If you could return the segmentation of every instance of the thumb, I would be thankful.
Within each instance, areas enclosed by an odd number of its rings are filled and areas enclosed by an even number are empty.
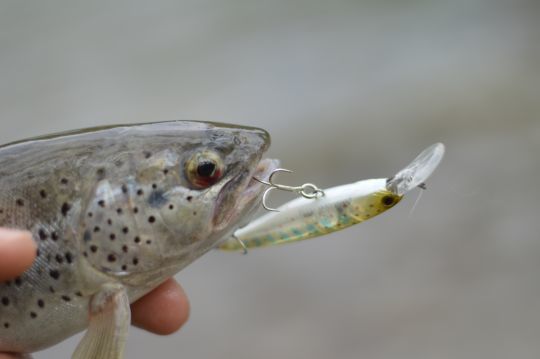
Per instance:
[[[17,276],[30,267],[36,255],[36,251],[37,247],[30,233],[25,231],[12,230],[8,229],[0,229],[0,281],[8,280]]]

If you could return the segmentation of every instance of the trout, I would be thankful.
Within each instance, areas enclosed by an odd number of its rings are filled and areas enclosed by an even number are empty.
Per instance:
[[[18,277],[0,284],[0,351],[28,353],[46,348],[87,329],[72,358],[122,359],[130,320],[130,304],[150,291],[231,235],[242,223],[246,223],[259,205],[264,186],[253,180],[253,176],[266,177],[279,165],[276,160],[262,160],[262,155],[269,148],[270,136],[262,129],[212,123],[177,121],[96,128],[47,136],[18,142],[0,147],[0,226],[31,231],[38,246],[36,259],[31,268]]]

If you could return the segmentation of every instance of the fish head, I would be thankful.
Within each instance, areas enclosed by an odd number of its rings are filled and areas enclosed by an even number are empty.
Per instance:
[[[260,201],[264,186],[252,179],[256,176],[265,176],[277,167],[277,161],[268,159],[262,160],[263,155],[270,145],[270,136],[266,131],[256,128],[220,125],[213,125],[202,132],[197,144],[186,151],[183,147],[179,148],[176,162],[177,180],[163,195],[168,202],[159,209],[160,216],[172,234],[178,236],[181,248],[185,243],[207,246],[213,243],[236,228],[240,222],[253,213]]]
[[[279,165],[276,160],[262,159],[270,144],[270,135],[262,129],[221,124],[192,122],[168,122],[126,128],[116,132],[118,142],[123,144],[122,149],[112,157],[84,212],[93,215],[84,219],[86,231],[80,237],[82,250],[91,266],[100,272],[122,278],[123,282],[136,287],[143,285],[151,287],[168,276],[172,275],[215,246],[223,238],[228,236],[253,214],[259,206],[265,186],[254,180],[253,176],[266,177]],[[101,167],[103,160],[97,162]]]

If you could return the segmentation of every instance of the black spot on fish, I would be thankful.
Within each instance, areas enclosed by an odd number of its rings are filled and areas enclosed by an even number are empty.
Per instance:
[[[59,236],[57,232],[53,231],[51,235],[51,238],[54,240],[52,241],[57,241],[59,238]]]
[[[132,262],[134,266],[138,265],[139,261],[138,258],[134,258]]]
[[[66,251],[65,256],[67,263],[71,264],[73,261],[73,255],[69,252],[67,252]]]
[[[127,185],[123,184],[121,187],[123,193],[126,194],[128,193],[128,189]]]
[[[94,232],[96,233],[100,231],[100,227],[99,226],[95,226],[94,228]]]
[[[47,197],[47,193],[46,191],[42,189],[43,190],[39,190],[41,191],[39,192],[42,199],[46,199]]]
[[[88,217],[92,218],[93,217],[93,213],[91,212],[89,212],[88,215]]]
[[[49,274],[53,279],[58,280],[60,276],[60,274],[58,270],[51,270],[50,269]]]
[[[23,205],[24,207],[24,201],[21,199],[17,199],[16,202],[17,205],[22,207]]]
[[[136,215],[139,211],[138,207],[134,207],[133,210],[133,211]]]
[[[87,242],[92,240],[92,236],[90,231],[88,230],[87,229],[84,233],[83,239],[86,243]]]
[[[169,172],[169,170],[168,169],[164,169],[163,172],[166,176]]]
[[[57,263],[62,264],[64,261],[64,257],[62,255],[58,254],[55,257],[55,258],[57,262]]]
[[[2,297],[1,302],[4,306],[8,306],[10,303],[10,302],[9,298],[5,297]]]
[[[138,236],[134,238],[134,242],[136,243],[140,243],[141,240],[140,237],[139,238]]]
[[[30,312],[30,314],[31,318],[35,319],[37,316],[38,315],[34,312]]]
[[[111,262],[115,262],[117,258],[116,257],[114,254],[109,254],[107,258],[108,261]]]
[[[109,237],[110,239],[111,240],[115,240],[116,238],[116,236],[113,232],[112,235],[111,233]]]
[[[126,245],[125,244],[122,248],[123,252],[126,253],[128,252],[128,246]]]
[[[70,297],[66,295],[63,295],[61,296],[62,300],[63,300],[67,302],[71,301],[71,298]]]
[[[68,179],[64,178],[63,178],[60,180],[61,184],[66,185],[69,183]]]
[[[103,200],[99,200],[98,203],[99,206],[103,208],[105,207],[105,201]]]
[[[124,212],[123,211],[122,208],[118,208],[117,210],[117,214],[120,215]]]
[[[105,173],[106,173],[104,168],[99,168],[96,172],[96,173],[98,180],[103,180],[105,177]]]
[[[146,243],[148,245],[149,245],[153,242],[151,240],[147,240]]]
[[[18,278],[15,278],[14,282],[16,286],[20,287],[22,285],[22,281],[20,277],[16,277]]]
[[[127,234],[129,232],[129,228],[128,227],[124,227],[122,230],[124,234]]]
[[[156,219],[154,216],[150,216],[148,219],[148,222],[151,223],[155,223]]]
[[[191,202],[193,198],[193,196],[187,196],[187,198],[186,198],[188,202]]]
[[[42,299],[38,299],[37,303],[40,308],[44,308],[45,304],[45,303]]]
[[[53,294],[55,293],[55,289],[51,286],[49,288],[50,293],[54,293]]]
[[[123,271],[126,271],[127,269],[127,265],[124,265],[121,267]]]
[[[112,226],[111,225],[113,224],[112,219],[108,219],[107,221],[108,225]]]
[[[147,159],[149,159],[152,155],[152,153],[148,151],[144,151],[146,152],[143,152],[144,157]]]
[[[170,204],[169,207],[170,210],[174,210],[174,205],[172,204]]]
[[[9,327],[10,329],[10,323],[6,322],[4,324],[4,328],[8,329]]]
[[[156,190],[151,193],[148,199],[148,202],[151,208],[159,208],[161,207],[168,202],[167,198],[164,196],[164,192]]]
[[[98,252],[97,251],[98,247],[96,245],[92,245],[91,247],[90,245],[90,249],[92,253]]]
[[[70,204],[66,202],[67,203],[63,203],[61,210],[62,214],[64,217],[68,215],[66,214],[71,210],[71,206]]]
[[[137,191],[137,195],[142,196],[144,193],[145,192],[141,189],[138,189]]]
[[[38,235],[41,240],[45,240],[49,237],[48,236],[44,229],[39,229],[38,231]]]
[[[76,296],[81,297],[84,295],[79,291],[78,290],[75,294]]]

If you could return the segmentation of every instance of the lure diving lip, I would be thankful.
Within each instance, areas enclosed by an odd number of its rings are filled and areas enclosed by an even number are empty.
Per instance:
[[[431,175],[441,162],[445,152],[445,146],[441,143],[437,143],[430,146],[423,151],[407,166],[392,177],[387,180],[386,188],[390,191],[401,196],[415,188],[421,186]]]

